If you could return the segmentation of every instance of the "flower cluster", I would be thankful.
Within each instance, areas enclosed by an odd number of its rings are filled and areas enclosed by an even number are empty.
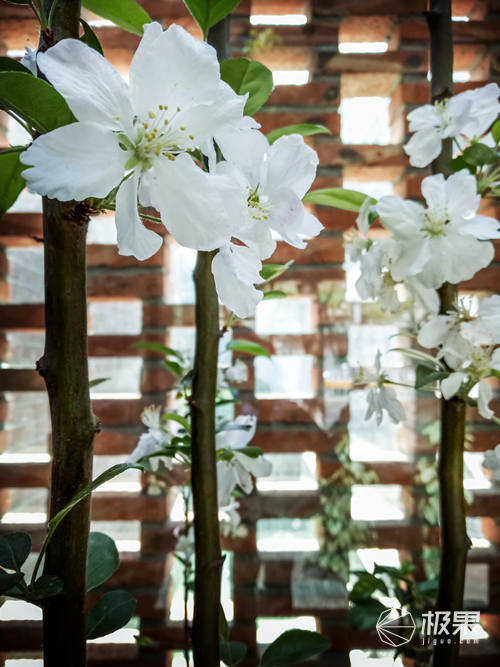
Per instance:
[[[184,29],[174,24],[164,31],[158,22],[144,25],[144,35],[131,63],[129,85],[103,56],[79,40],[67,39],[35,57],[38,68],[64,98],[78,121],[38,137],[20,159],[28,168],[22,173],[31,191],[64,201],[87,199],[113,201],[119,253],[145,260],[158,251],[163,238],[143,225],[138,207],[152,207],[160,213],[162,223],[179,244],[199,251],[219,251],[212,262],[215,281],[220,300],[239,317],[247,317],[264,295],[253,286],[264,281],[260,276],[261,262],[272,254],[279,238],[297,247],[305,247],[304,238],[318,234],[323,226],[312,216],[306,213],[301,200],[314,180],[318,158],[298,134],[281,138],[271,146],[255,121],[243,115],[248,95],[237,95],[221,78],[215,49],[191,37]],[[34,65],[32,52],[28,54],[30,65]]]

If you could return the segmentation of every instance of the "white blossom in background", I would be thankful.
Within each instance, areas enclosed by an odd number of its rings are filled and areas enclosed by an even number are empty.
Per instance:
[[[227,382],[242,383],[248,381],[249,375],[249,370],[247,365],[240,359],[238,359],[235,364],[231,366],[224,371],[224,377]]]
[[[489,450],[485,452],[483,463],[483,467],[486,469],[494,472],[494,476],[497,481],[500,481],[500,444],[495,447],[495,450]]]
[[[187,534],[180,532],[179,528],[174,529],[174,533],[178,539],[175,548],[175,552],[179,554],[188,562],[195,553],[195,540],[194,529],[191,525],[188,529]]]
[[[443,101],[437,102],[433,105],[427,104],[420,107],[408,114],[409,126],[409,131],[415,133],[404,147],[405,152],[409,155],[411,165],[417,167],[424,167],[428,165],[442,152],[442,140],[449,137],[458,138],[462,136],[471,139],[479,137],[485,133],[497,118],[500,111],[498,100],[500,89],[497,84],[491,83],[483,88],[472,91],[467,91]]]
[[[318,235],[323,227],[316,217],[306,212],[302,200],[315,178],[318,159],[316,152],[306,144],[300,135],[281,136],[271,147],[264,135],[252,126],[241,130],[228,131],[221,148],[227,162],[219,162],[216,167],[217,174],[228,176],[244,188],[247,196],[247,208],[235,229],[231,241],[221,246],[212,263],[212,269],[218,294],[222,302],[239,317],[244,318],[249,316],[263,297],[263,292],[253,286],[262,282],[260,272],[262,267],[261,260],[269,258],[276,248],[274,237],[281,239],[297,248],[303,248],[307,245],[306,238]],[[236,132],[237,139],[233,144],[230,139]]]
[[[426,288],[437,289],[445,282],[456,283],[472,278],[475,273],[489,264],[493,258],[494,248],[488,239],[500,238],[499,223],[494,219],[476,214],[481,198],[476,192],[476,180],[466,169],[450,176],[447,180],[440,174],[427,177],[422,181],[422,191],[427,203],[427,209],[414,201],[406,201],[397,196],[383,196],[375,206],[383,226],[393,234],[397,242],[394,248],[394,257],[391,267],[392,278],[397,282],[416,277]]]
[[[172,24],[165,32],[158,22],[144,25],[144,35],[132,61],[129,86],[106,59],[79,40],[65,39],[37,57],[38,66],[66,101],[78,121],[38,137],[21,157],[23,164],[33,167],[22,172],[30,190],[63,201],[105,197],[116,188],[116,222],[119,252],[143,260],[154,254],[162,244],[162,237],[144,227],[138,214],[137,205],[152,206],[159,211],[164,225],[181,245],[200,250],[214,250],[231,238],[235,220],[241,219],[246,209],[246,194],[238,184],[225,176],[207,174],[196,165],[189,153],[212,138],[218,131],[232,125],[242,118],[246,96],[237,96],[221,78],[215,50],[210,46],[193,38],[181,27]]]
[[[376,299],[380,294],[383,287],[382,266],[383,249],[380,241],[368,239],[368,232],[370,227],[369,216],[372,198],[368,196],[363,202],[356,220],[357,228],[346,233],[344,238],[346,255],[353,262],[359,263],[360,271],[360,276],[356,282],[355,288],[360,298],[364,300],[371,298]]]
[[[161,425],[161,406],[150,406],[143,411],[141,418],[144,425],[148,427],[148,432],[141,435],[138,443],[136,447],[126,460],[130,463],[138,463],[142,458],[149,457],[149,461],[153,470],[158,470],[160,459],[164,464],[167,469],[171,470],[173,466],[173,459],[167,456],[159,457],[152,455],[164,449],[170,445],[172,437]]]
[[[255,435],[257,420],[254,416],[239,415],[233,423],[228,425],[225,429],[216,434],[216,444],[217,450],[223,449],[230,450],[233,456],[231,461],[217,461],[218,497],[218,504],[220,508],[225,508],[231,505],[231,494],[238,485],[248,495],[253,489],[252,476],[261,477],[271,475],[273,465],[262,456],[255,458],[250,457],[236,450],[246,447]]]
[[[369,420],[374,413],[376,417],[377,426],[382,422],[384,410],[386,411],[392,423],[397,424],[403,421],[406,416],[403,406],[397,398],[396,393],[391,387],[385,386],[388,381],[386,373],[381,370],[381,354],[379,349],[375,359],[375,374],[367,373],[361,366],[353,381],[354,384],[374,384],[366,393],[366,399],[368,404],[368,408],[365,416],[365,420]]]
[[[455,367],[460,369],[450,374],[448,378],[441,381],[441,391],[444,398],[448,400],[459,392],[465,382],[477,385],[477,400],[479,413],[487,420],[495,415],[488,405],[493,396],[493,388],[484,380],[491,375],[491,370],[500,371],[500,348],[496,350],[479,346],[473,346],[469,344],[467,352],[462,358],[460,364],[456,363]]]

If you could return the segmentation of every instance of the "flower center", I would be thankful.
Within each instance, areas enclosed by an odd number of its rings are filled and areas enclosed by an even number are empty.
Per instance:
[[[447,128],[452,124],[452,120],[451,116],[449,112],[449,101],[447,98],[446,100],[436,101],[434,106],[434,110],[439,124],[443,130]]]
[[[252,219],[257,220],[267,220],[270,213],[274,210],[274,206],[267,200],[267,197],[261,197],[258,195],[259,185],[254,191],[252,187],[246,186],[249,192],[247,202],[248,200],[249,213]]]
[[[425,222],[422,231],[430,237],[437,237],[446,235],[446,227],[449,221],[444,210],[437,209],[439,210],[429,210],[425,212]]]
[[[486,377],[490,374],[491,364],[492,348],[486,348],[476,347],[472,353],[471,362],[467,370],[468,374],[474,379],[478,381]]]

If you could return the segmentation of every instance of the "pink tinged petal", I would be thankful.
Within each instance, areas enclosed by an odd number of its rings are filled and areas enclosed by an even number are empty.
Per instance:
[[[424,210],[422,206],[412,201],[406,201],[399,196],[389,195],[380,198],[375,207],[380,219],[382,225],[389,231],[396,236],[399,241],[413,241],[416,236],[421,236],[421,230],[424,220]]]
[[[404,147],[404,149],[410,159],[410,165],[422,168],[428,165],[440,154],[442,145],[443,131],[435,128],[418,130]]]
[[[142,261],[147,259],[153,255],[159,250],[163,243],[162,237],[144,226],[138,214],[137,205],[137,198],[138,182],[140,174],[137,170],[134,174],[122,183],[117,193],[115,219],[117,230],[117,238],[119,254],[126,256],[133,256]]]
[[[240,318],[244,319],[252,313],[257,305],[263,298],[263,292],[256,289],[252,284],[248,285],[239,280],[234,271],[233,261],[228,256],[228,252],[222,248],[215,257],[212,263],[212,270],[218,295],[223,304]]]
[[[303,137],[298,135],[282,136],[269,148],[266,165],[266,177],[262,185],[266,194],[270,195],[272,190],[278,190],[285,187],[293,191],[299,199],[303,198],[311,186],[316,176],[316,170],[319,163],[318,157],[315,151],[305,143]]]
[[[34,167],[23,172],[28,188],[38,194],[65,201],[75,200],[80,201],[88,197],[103,198],[119,184],[124,175],[124,166],[132,152],[120,150],[117,135],[100,125],[88,122],[81,122],[64,126],[37,138],[29,149],[21,154],[20,160],[24,164]]]
[[[445,187],[446,194],[445,198],[447,210],[450,218],[466,218],[476,213],[482,197],[477,192],[477,185],[476,178],[465,169],[452,175],[447,179]]]
[[[157,112],[160,104],[173,110],[179,107],[184,111],[190,107],[215,101],[219,91],[220,73],[215,50],[207,44],[197,40],[179,26],[174,24],[165,31],[143,51],[138,59],[132,61],[130,72],[130,92],[136,114],[142,120],[146,120],[150,111]]]
[[[119,130],[123,128],[127,133],[132,132],[132,125],[134,114],[129,99],[128,86],[111,64],[102,56],[84,43],[74,39],[64,39],[46,52],[38,54],[38,66],[50,82],[66,100],[71,110],[79,121],[88,121],[100,124],[103,129]],[[112,119],[119,116],[119,121]]]
[[[469,234],[480,240],[496,239],[500,238],[500,229],[499,222],[494,218],[478,215],[469,220],[465,220],[460,226],[460,233],[465,234]]]
[[[444,176],[440,173],[435,175],[429,176],[423,179],[421,186],[422,193],[430,210],[435,208],[443,209],[446,202],[446,182]]]
[[[467,376],[465,373],[460,372],[456,372],[449,375],[449,376],[441,381],[441,392],[444,398],[448,400],[458,392],[461,386],[463,381],[466,380]]]
[[[438,315],[438,316],[430,318],[428,322],[422,326],[418,335],[418,344],[423,347],[430,349],[437,347],[445,341],[449,335],[453,322],[452,318],[446,315]]]
[[[304,206],[300,198],[291,190],[286,188],[281,189],[273,192],[273,197],[270,201],[274,208],[268,216],[267,222],[270,228],[278,232],[284,240],[294,245],[293,239],[300,231],[304,222],[305,212]]]
[[[201,171],[187,154],[181,154],[172,161],[165,158],[155,159],[151,173],[151,202],[160,213],[163,224],[178,243],[186,247],[207,251],[213,250],[228,242],[232,234],[234,223],[227,217],[226,208],[229,204],[223,202],[215,186],[217,181],[212,180],[222,177],[213,176]]]
[[[489,403],[493,396],[493,390],[490,385],[483,381],[480,381],[478,388],[478,410],[481,416],[486,419],[489,419],[494,416],[494,412],[489,408]]]

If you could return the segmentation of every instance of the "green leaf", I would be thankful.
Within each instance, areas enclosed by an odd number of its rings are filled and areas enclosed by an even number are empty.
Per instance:
[[[450,159],[449,164],[452,170],[456,172],[466,169],[469,170],[472,175],[476,175],[476,167],[472,166],[465,161],[460,155],[458,157]]]
[[[263,300],[276,299],[287,298],[288,295],[284,292],[280,290],[269,290],[271,291],[264,292]]]
[[[492,135],[495,142],[497,145],[500,141],[500,120],[497,120],[493,126],[492,131]]]
[[[327,134],[331,135],[331,131],[323,125],[309,124],[300,124],[296,125],[293,125],[274,130],[267,134],[266,137],[271,145],[278,139],[283,136],[297,134],[305,137],[320,134]]]
[[[10,150],[0,152],[0,219],[6,212],[13,205],[24,188],[26,183],[21,174],[27,167],[20,162],[20,154],[26,149],[23,147],[15,147],[19,150],[14,151]]]
[[[186,418],[179,415],[175,413],[166,413],[162,418],[162,420],[169,420],[177,422],[179,424],[189,433],[191,432],[191,428],[189,423]]]
[[[249,457],[255,459],[264,454],[264,452],[260,447],[254,446],[248,446],[250,447],[245,447],[237,449],[236,451]]]
[[[370,598],[360,601],[350,610],[350,619],[351,627],[356,630],[363,630],[375,627],[380,616],[380,614],[388,609],[378,600]]]
[[[263,265],[260,274],[260,275],[265,283],[281,275],[289,269],[293,263],[293,260],[291,260],[285,264],[273,264],[271,263]]]
[[[475,167],[481,167],[485,165],[493,164],[499,160],[495,150],[481,143],[475,143],[464,150],[461,157],[467,163]]]
[[[13,532],[0,537],[0,566],[7,569],[19,572],[22,566],[27,559],[31,550],[31,538],[27,533],[21,532]]]
[[[230,642],[220,642],[220,657],[223,663],[229,667],[236,665],[244,659],[247,653],[247,649],[246,645],[238,641],[234,641]]]
[[[375,591],[381,591],[385,596],[389,597],[389,593],[386,585],[384,581],[373,574],[367,573],[358,579],[349,595],[350,601],[356,603],[360,600],[371,598]]]
[[[36,131],[43,134],[76,121],[65,99],[47,82],[28,73],[14,71],[0,72],[0,107],[7,109],[17,115]]]
[[[125,626],[131,619],[136,606],[136,600],[128,593],[124,591],[113,591],[105,594],[96,604],[89,613],[87,617],[87,640],[94,639],[108,635]]]
[[[191,14],[202,30],[205,38],[210,27],[214,25],[227,15],[239,4],[240,0],[184,0]]]
[[[331,644],[329,640],[319,633],[305,630],[293,629],[283,633],[267,648],[262,657],[261,662],[261,667],[283,667],[312,658],[328,649]]]
[[[133,344],[133,347],[138,348],[145,349],[158,352],[166,356],[173,356],[177,358],[181,361],[184,361],[183,355],[179,352],[171,348],[166,346],[159,343],[151,342],[141,342]]]
[[[324,206],[328,206],[344,210],[358,212],[367,197],[365,193],[339,188],[325,188],[307,193],[303,198],[303,202],[311,203]],[[372,203],[375,204],[376,200],[372,198]]]
[[[98,38],[91,26],[87,22],[80,18],[80,22],[84,30],[84,34],[80,37],[80,41],[81,41],[98,52],[100,55],[104,55],[102,47]]]
[[[10,574],[1,569],[0,570],[0,596],[5,594],[24,578],[23,573],[19,572],[14,573]]]
[[[114,540],[106,534],[98,532],[91,532],[89,538],[87,564],[87,591],[91,590],[106,581],[116,570],[119,564],[119,554]]]
[[[265,356],[269,358],[271,357],[270,353],[264,348],[260,345],[256,343],[251,341],[235,339],[228,343],[227,348],[229,350],[241,352],[245,352],[257,356]]]
[[[273,76],[271,71],[260,62],[243,58],[236,58],[222,62],[220,66],[221,78],[224,81],[239,95],[249,94],[244,110],[244,114],[251,116],[258,111],[263,104],[267,101],[273,89]]]
[[[143,35],[143,25],[151,22],[150,17],[140,5],[134,0],[82,0],[82,6],[105,19],[110,20],[118,26],[128,31],[141,36]]]
[[[41,575],[34,583],[31,591],[25,595],[25,601],[32,602],[56,595],[63,590],[63,582],[60,577],[53,575]]]
[[[444,379],[448,377],[450,373],[446,372],[436,371],[424,365],[419,364],[416,366],[415,389],[419,389],[428,385]]]
[[[178,376],[181,377],[183,373],[184,372],[182,367],[177,362],[167,359],[164,362],[165,366],[174,373]]]
[[[8,57],[0,57],[0,72],[9,71],[15,71],[29,74],[33,76],[32,72],[28,68],[18,61],[12,58]]]
[[[91,380],[89,383],[89,388],[92,388],[97,386],[105,382],[110,380],[112,378],[96,378],[98,379]]]

